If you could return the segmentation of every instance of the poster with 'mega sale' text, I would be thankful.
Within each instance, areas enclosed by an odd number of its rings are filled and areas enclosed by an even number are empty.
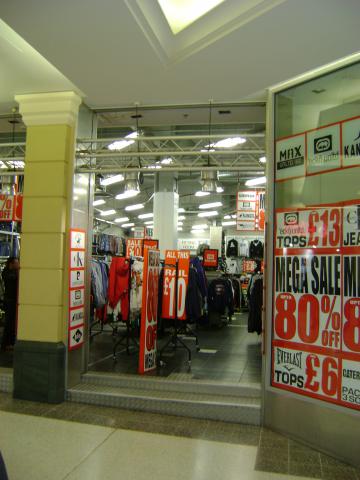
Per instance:
[[[310,208],[294,209],[281,209],[276,211],[274,274],[272,350],[272,386],[306,396],[354,409],[360,409],[360,200]]]

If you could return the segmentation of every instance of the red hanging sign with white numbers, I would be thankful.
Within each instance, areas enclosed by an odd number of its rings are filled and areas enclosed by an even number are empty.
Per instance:
[[[186,308],[185,310],[186,295],[188,283],[190,262],[190,251],[184,250],[167,250],[165,254],[164,279],[163,291],[162,318],[175,319],[175,303],[176,299],[175,290],[177,284],[177,320],[186,320]]]

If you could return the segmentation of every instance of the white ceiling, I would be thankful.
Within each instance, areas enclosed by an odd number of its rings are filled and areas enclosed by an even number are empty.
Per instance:
[[[10,108],[14,94],[71,89],[82,91],[87,105],[97,108],[133,105],[135,101],[144,105],[205,103],[212,99],[217,102],[237,102],[255,94],[262,96],[267,87],[359,50],[359,27],[360,17],[359,0],[240,0],[227,0],[173,38],[164,29],[164,19],[160,20],[157,0],[33,0],[0,1],[0,17],[41,55],[36,55],[33,49],[24,41],[20,47],[2,24],[0,31],[0,113]]]

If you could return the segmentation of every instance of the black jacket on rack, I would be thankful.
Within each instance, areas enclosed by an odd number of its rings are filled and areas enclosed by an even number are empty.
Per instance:
[[[262,332],[262,317],[263,295],[263,275],[258,273],[252,276],[249,286],[248,295],[249,312],[248,321],[248,332],[251,333],[255,332],[259,334]]]
[[[199,319],[202,315],[203,302],[203,298],[201,292],[201,283],[198,272],[194,266],[190,264],[189,272],[188,285],[186,295],[185,305],[187,318],[188,321],[195,321]]]
[[[227,313],[231,316],[234,312],[234,305],[233,292],[230,278],[224,276],[213,280],[210,284],[208,290],[208,305],[209,311],[216,312],[223,315],[223,314]]]
[[[264,248],[263,243],[259,240],[252,240],[249,247],[249,257],[253,259],[260,258],[258,259],[262,259],[264,254]]]
[[[237,240],[233,239],[230,239],[227,245],[226,254],[227,257],[237,257],[238,255],[238,244]]]

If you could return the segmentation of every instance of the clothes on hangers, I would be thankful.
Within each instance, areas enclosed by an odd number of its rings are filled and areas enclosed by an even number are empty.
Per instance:
[[[198,272],[193,264],[190,264],[188,281],[188,285],[186,295],[185,304],[187,320],[190,321],[197,321],[201,317],[203,312],[204,298],[202,292],[201,278]]]
[[[245,239],[240,239],[239,242],[239,255],[243,257],[247,257],[249,254],[249,241]]]
[[[226,254],[227,257],[237,257],[238,255],[238,244],[237,240],[233,239],[230,239],[227,245]]]
[[[108,284],[108,280],[109,270],[108,265],[104,262],[99,260],[91,259],[91,289],[94,300],[94,304],[95,308],[100,308],[104,306],[107,302]]]
[[[130,312],[139,312],[142,307],[143,271],[144,264],[143,260],[137,259],[131,260],[131,270],[130,293]]]
[[[241,263],[240,259],[236,258],[227,258],[226,261],[226,272],[230,274],[240,274],[241,272]]]
[[[264,252],[264,248],[263,244],[260,240],[256,239],[252,241],[251,242],[249,248],[249,254],[250,258],[263,258]]]
[[[231,281],[227,276],[221,276],[211,281],[208,290],[208,304],[209,312],[211,311],[216,312],[223,315],[224,314],[232,315],[234,312],[234,303],[232,286]]]
[[[203,265],[199,257],[195,257],[191,259],[190,263],[195,269],[198,275],[199,286],[202,297],[205,298],[207,295],[207,281]]]
[[[262,317],[263,295],[263,275],[259,273],[255,273],[252,277],[249,284],[248,291],[249,317],[248,315],[248,332],[251,333],[255,332],[259,334],[262,332]]]
[[[129,317],[129,285],[130,263],[129,259],[122,257],[113,257],[110,268],[109,276],[108,299],[109,307],[115,311],[119,308],[123,321],[127,321]],[[119,302],[121,306],[118,306]]]

